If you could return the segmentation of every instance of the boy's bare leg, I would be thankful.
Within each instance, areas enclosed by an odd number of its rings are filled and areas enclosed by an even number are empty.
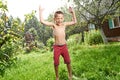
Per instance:
[[[55,64],[54,66],[56,78],[56,80],[59,80],[58,68],[58,64],[57,67]]]
[[[69,80],[72,80],[72,73],[71,64],[67,64],[68,74],[68,76]]]

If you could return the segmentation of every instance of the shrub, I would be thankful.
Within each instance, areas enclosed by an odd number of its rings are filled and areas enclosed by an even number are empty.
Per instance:
[[[0,61],[0,75],[3,77],[5,73],[5,71],[6,69],[11,67],[11,66],[16,64],[17,58],[9,58],[9,60],[7,61]]]
[[[69,45],[73,45],[79,43],[83,42],[82,41],[81,38],[81,34],[76,34],[69,36],[69,39],[67,39],[67,44]]]
[[[7,43],[3,45],[1,49],[0,47],[0,75],[3,76],[4,76],[5,72],[6,69],[10,67],[12,67],[10,66],[14,64],[16,60],[13,56],[14,54],[15,56],[15,49],[16,51],[15,46],[16,48],[15,44],[14,44],[11,42],[5,42]]]
[[[0,75],[4,76],[5,70],[11,66],[14,62],[13,58],[14,60],[13,56],[17,54],[15,53],[19,52],[17,51],[20,50],[20,43],[19,43],[21,39],[16,35],[18,34],[15,34],[15,33],[11,31],[7,31],[7,33],[5,33],[1,36],[0,37]]]
[[[90,31],[85,33],[85,43],[90,45],[103,43],[103,41],[99,31],[97,30],[92,30]]]
[[[54,43],[54,39],[53,38],[49,38],[47,41],[47,47],[49,47],[49,50],[52,51],[53,49],[53,47],[52,47]]]

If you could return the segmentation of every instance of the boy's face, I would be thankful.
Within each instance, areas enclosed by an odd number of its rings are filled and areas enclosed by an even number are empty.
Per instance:
[[[62,14],[56,14],[56,17],[54,19],[57,25],[58,23],[58,25],[62,23],[63,23],[64,19],[64,15]]]

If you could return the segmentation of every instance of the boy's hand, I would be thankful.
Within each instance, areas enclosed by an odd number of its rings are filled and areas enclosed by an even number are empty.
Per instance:
[[[39,11],[41,12],[45,9],[44,8],[43,9],[40,5],[39,7]]]
[[[74,12],[72,7],[69,7],[69,12],[72,13]]]

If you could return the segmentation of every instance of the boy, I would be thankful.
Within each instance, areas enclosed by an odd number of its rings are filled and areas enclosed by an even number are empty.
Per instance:
[[[54,39],[55,41],[53,46],[54,54],[54,66],[56,78],[56,80],[59,80],[58,70],[59,60],[60,55],[62,55],[63,59],[64,57],[64,62],[67,66],[68,72],[68,76],[69,80],[72,80],[72,72],[70,62],[70,58],[67,47],[65,37],[65,28],[68,26],[73,25],[77,22],[76,18],[75,13],[71,7],[69,7],[69,11],[72,15],[72,21],[68,22],[64,22],[64,16],[63,12],[59,11],[56,11],[54,15],[54,23],[52,22],[45,21],[42,16],[43,9],[40,7],[39,8],[39,14],[40,22],[45,25],[52,27]]]

